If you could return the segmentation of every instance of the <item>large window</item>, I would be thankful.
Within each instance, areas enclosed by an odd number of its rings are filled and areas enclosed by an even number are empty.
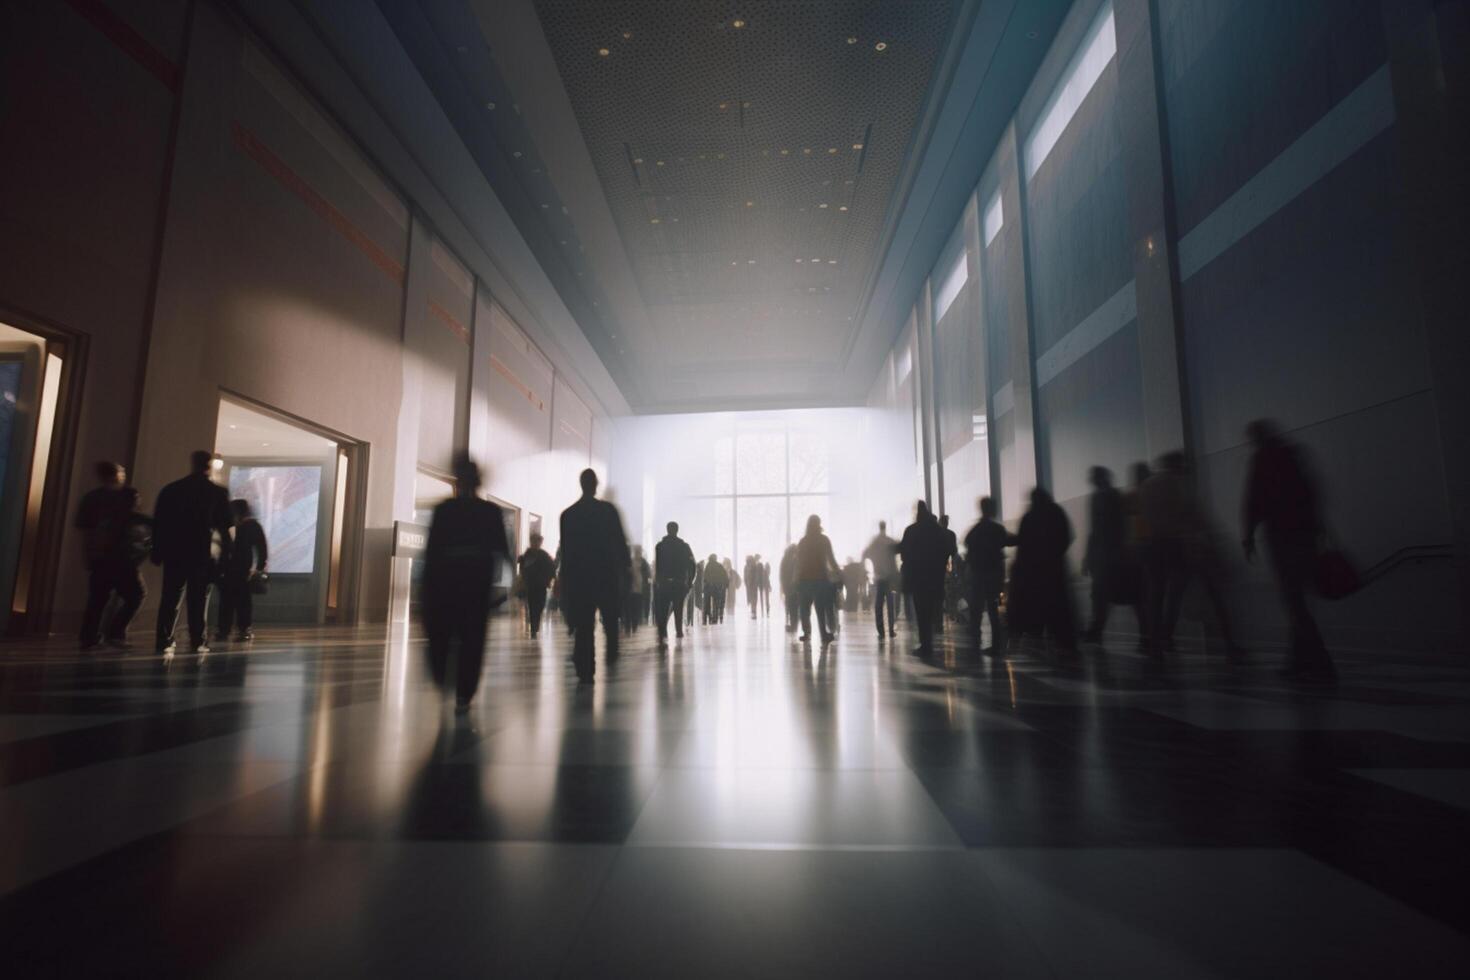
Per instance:
[[[733,435],[714,438],[713,491],[695,495],[713,503],[713,543],[718,555],[740,562],[752,554],[775,563],[787,544],[800,538],[810,514],[819,514],[825,521],[829,512],[830,456],[827,441],[819,434],[785,422],[738,425]]]
[[[1027,181],[1033,177],[1055,145],[1116,52],[1116,41],[1112,2],[1103,5],[1062,76],[1026,140],[1024,154]]]

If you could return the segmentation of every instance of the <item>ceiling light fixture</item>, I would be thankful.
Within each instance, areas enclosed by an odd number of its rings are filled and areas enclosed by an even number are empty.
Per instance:
[[[649,220],[651,224],[657,225],[661,223],[659,218],[653,218]]]
[[[492,101],[487,101],[485,104],[486,109],[492,111],[496,109],[496,103]]]
[[[745,206],[748,208],[753,207],[754,202],[750,200],[745,201]]]
[[[522,152],[517,150],[518,151],[513,151],[513,157],[517,159],[522,158]]]
[[[830,147],[828,153],[835,155],[839,150],[835,147]]]
[[[887,43],[883,41],[880,41],[875,44],[875,50],[881,52],[887,49]]]
[[[839,211],[845,212],[849,210],[848,206],[844,205],[843,205],[839,207]]]
[[[605,47],[598,49],[598,55],[602,57],[606,57],[610,55],[610,50]]]
[[[742,19],[737,19],[732,22],[732,26],[737,29],[741,29],[745,26],[747,22]]]
[[[661,160],[657,160],[656,162],[656,166],[661,167],[665,165],[665,161]]]
[[[624,31],[622,34],[623,40],[631,40],[633,36],[632,32],[628,31]]]
[[[644,162],[642,158],[634,158],[633,163],[636,165],[641,164]]]
[[[828,204],[824,203],[822,203],[818,205],[819,209],[826,209],[828,208]]]
[[[862,150],[865,144],[859,143],[855,143],[851,146],[853,150],[858,151]]]
[[[854,36],[850,36],[846,39],[846,43],[850,45],[857,44],[858,38]]]

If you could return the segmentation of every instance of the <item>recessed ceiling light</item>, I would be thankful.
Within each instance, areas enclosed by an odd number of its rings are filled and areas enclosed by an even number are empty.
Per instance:
[[[846,43],[850,45],[857,44],[858,38],[854,36],[850,36],[846,39]]]
[[[271,444],[268,442],[262,442],[261,445],[263,447],[267,447]]]
[[[836,154],[839,150],[835,147],[831,147],[828,152],[831,154]]]
[[[732,26],[737,29],[741,29],[746,26],[746,22],[742,19],[737,19],[732,22]]]
[[[719,110],[723,111],[727,109],[729,103],[723,102],[718,104]]]
[[[487,101],[485,104],[486,109],[492,111],[496,109],[496,103],[492,101]]]
[[[609,48],[604,47],[598,49],[598,55],[604,57],[609,56],[610,52]]]
[[[518,159],[522,157],[522,152],[517,150],[518,151],[513,151],[513,157]]]
[[[730,264],[734,266],[738,265],[738,261],[732,260]]]
[[[828,204],[826,203],[822,203],[818,205],[819,209],[826,209],[828,208]]]
[[[665,165],[665,161],[661,160],[657,160],[655,165],[661,167]]]
[[[803,150],[803,154],[806,155],[810,155],[812,151],[810,148],[804,148]]]
[[[632,32],[628,31],[624,31],[622,34],[623,39],[627,40],[631,40],[633,36]]]
[[[545,203],[541,203],[540,206],[543,209],[547,209],[549,208],[549,204]]]
[[[845,212],[849,210],[848,206],[844,205],[843,205],[839,207],[839,211]]]
[[[813,258],[811,261],[815,263],[820,263],[821,259],[819,257],[817,258]]]
[[[880,41],[875,44],[875,50],[880,52],[886,50],[887,47],[887,43],[883,41]]]
[[[655,225],[660,224],[660,220],[661,219],[657,218],[650,219],[650,223]]]
[[[746,208],[753,207],[754,202],[750,200],[745,201]]]
[[[804,259],[800,258],[796,258],[795,261],[798,263],[803,263]]]
[[[633,163],[636,164],[641,164],[644,162],[642,158],[634,158]]]
[[[829,265],[833,265],[837,264],[837,260],[835,258],[833,259],[829,259],[828,262]]]
[[[858,150],[862,150],[865,144],[859,143],[854,143],[851,148],[856,151]]]
[[[784,149],[784,148],[780,150],[780,155],[784,156],[789,155],[789,149]]]
[[[755,265],[757,260],[753,259],[750,259],[746,261],[750,265]]]

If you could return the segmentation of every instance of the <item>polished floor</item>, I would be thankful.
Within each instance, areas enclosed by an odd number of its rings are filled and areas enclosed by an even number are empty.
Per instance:
[[[481,698],[457,721],[423,679],[421,641],[379,630],[264,631],[251,648],[163,661],[147,653],[80,655],[59,642],[0,646],[0,941],[7,975],[745,977],[1467,977],[1470,961],[1470,661],[1342,653],[1336,689],[1295,690],[1276,679],[1277,654],[1259,653],[1241,667],[1188,648],[1162,666],[1134,655],[1125,642],[1061,663],[1036,650],[974,661],[949,643],[933,662],[876,639],[870,620],[854,616],[831,647],[804,650],[772,623],[738,616],[661,651],[645,628],[590,689],[577,687],[560,628],[534,643],[508,618],[496,621]]]

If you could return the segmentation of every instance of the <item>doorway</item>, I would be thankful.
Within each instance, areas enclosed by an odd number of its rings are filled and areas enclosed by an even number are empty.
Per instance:
[[[270,590],[255,600],[256,621],[263,624],[316,624],[354,621],[356,608],[356,552],[360,538],[362,446],[317,427],[234,397],[221,397],[214,450],[219,458],[218,479],[227,487],[231,500],[244,499],[265,532],[269,555]]]
[[[64,417],[70,417],[73,363],[67,341],[0,322],[0,595],[6,600],[0,608],[0,632],[15,633],[45,629],[49,612],[49,583],[54,579],[58,542],[63,526],[65,432]]]

